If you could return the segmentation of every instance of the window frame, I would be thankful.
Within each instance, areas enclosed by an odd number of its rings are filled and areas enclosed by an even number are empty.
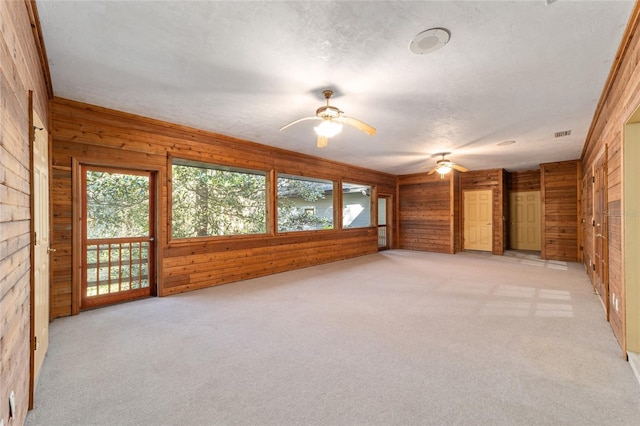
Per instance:
[[[345,231],[363,229],[373,228],[377,227],[377,205],[372,201],[377,198],[377,187],[373,184],[341,179],[340,182],[340,226],[341,230]],[[358,186],[365,186],[369,188],[369,224],[365,226],[349,227],[345,227],[344,220],[344,184]]]
[[[208,159],[196,158],[185,155],[175,156],[171,155],[167,155],[167,215],[166,232],[168,244],[174,246],[191,245],[195,243],[214,242],[222,242],[226,240],[235,240],[263,238],[267,236],[273,235],[272,211],[272,193],[271,189],[273,178],[273,171],[265,169],[257,168],[245,167],[234,164],[230,164],[223,162],[213,162]],[[198,167],[198,164],[208,165],[210,169],[258,175],[264,176],[265,180],[264,195],[265,193],[265,232],[258,233],[220,235],[197,236],[183,237],[173,237],[173,167],[175,160],[183,163],[178,165]]]
[[[295,234],[293,235],[320,233],[326,233],[340,231],[340,222],[337,221],[342,217],[337,212],[335,207],[337,204],[337,191],[339,187],[339,182],[333,179],[285,172],[281,171],[275,172],[274,183],[274,214],[273,218],[275,235],[281,236]],[[279,215],[279,209],[278,205],[280,197],[278,197],[278,181],[281,177],[285,178],[294,179],[305,181],[328,183],[332,184],[331,208],[332,210],[332,224],[331,228],[323,229],[293,230],[280,231],[278,223]]]

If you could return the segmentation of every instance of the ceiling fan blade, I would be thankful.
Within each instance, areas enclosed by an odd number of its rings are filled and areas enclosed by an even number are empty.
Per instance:
[[[468,169],[462,166],[455,164],[452,163],[450,167],[461,172],[467,172],[468,170]]]
[[[317,147],[319,148],[323,148],[328,146],[328,138],[324,136],[318,135],[317,140]]]
[[[281,131],[293,125],[303,121],[310,120],[318,120],[322,119],[316,116],[311,116],[313,117],[306,117],[299,119],[296,120],[283,126],[278,130]]]
[[[426,174],[429,175],[430,175],[436,172],[438,168],[439,167],[436,167],[432,169]]]
[[[370,135],[374,135],[376,133],[376,129],[369,125],[361,121],[351,117],[341,116],[340,121],[346,124],[356,128]]]

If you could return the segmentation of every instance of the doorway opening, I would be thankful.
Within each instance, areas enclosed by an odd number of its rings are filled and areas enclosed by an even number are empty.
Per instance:
[[[622,193],[621,215],[623,263],[623,295],[617,295],[613,291],[610,295],[612,309],[619,311],[617,298],[624,297],[624,337],[623,348],[639,381],[640,381],[640,332],[640,265],[638,258],[640,251],[640,194],[638,190],[640,183],[640,170],[637,166],[637,162],[640,157],[640,106],[625,124],[623,142]],[[615,212],[609,212],[610,216]]]
[[[390,243],[391,237],[391,227],[389,226],[392,222],[392,198],[388,195],[378,195],[378,204],[377,208],[378,222],[377,220],[378,228],[378,251],[390,249],[391,245]]]
[[[148,171],[126,170],[94,166],[83,166],[81,171],[82,189],[82,235],[80,295],[80,309],[88,309],[151,296],[156,294],[155,267],[155,203],[154,198],[155,174]]]

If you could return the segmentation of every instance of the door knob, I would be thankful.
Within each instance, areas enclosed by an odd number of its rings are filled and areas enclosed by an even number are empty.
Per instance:
[[[57,249],[51,248],[47,248],[47,253],[53,253],[57,251]]]

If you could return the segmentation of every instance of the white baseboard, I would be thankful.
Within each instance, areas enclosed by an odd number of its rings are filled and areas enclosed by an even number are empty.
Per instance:
[[[640,354],[629,352],[627,352],[628,360],[629,363],[639,384],[640,384]]]

